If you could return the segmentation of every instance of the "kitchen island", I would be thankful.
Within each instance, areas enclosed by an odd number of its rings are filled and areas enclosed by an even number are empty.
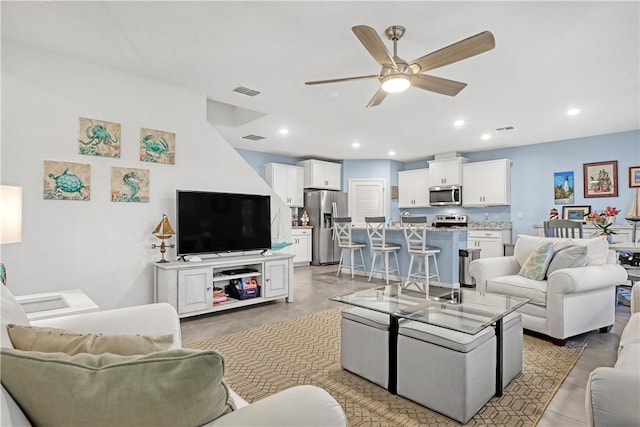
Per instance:
[[[455,283],[459,282],[459,249],[467,247],[467,227],[451,228],[434,228],[429,229],[427,233],[427,244],[439,247],[441,252],[437,256],[438,267],[441,281],[447,283]],[[402,280],[406,278],[408,271],[410,256],[408,252],[403,230],[403,227],[386,227],[386,242],[400,245],[402,247],[397,252],[399,266]],[[368,247],[363,250],[365,259],[365,265],[367,269],[367,275],[371,268],[371,257],[369,247],[369,242],[366,228],[354,227],[352,231],[353,240],[365,243]],[[394,264],[393,255],[390,255],[390,266]],[[345,262],[349,267],[349,258]],[[376,274],[377,277],[382,278],[382,275]],[[345,272],[350,270],[346,267]]]

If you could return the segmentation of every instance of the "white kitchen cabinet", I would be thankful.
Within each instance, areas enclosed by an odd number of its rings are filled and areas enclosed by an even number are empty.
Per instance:
[[[293,260],[296,265],[306,264],[306,265],[310,264],[312,257],[312,229],[292,229],[293,247],[293,253],[295,256]]]
[[[304,168],[304,188],[318,189],[341,190],[341,169],[342,165],[338,163],[329,162],[317,160],[306,160],[297,162],[297,165]]]
[[[461,157],[456,157],[454,158],[428,161],[429,164],[430,186],[455,185],[462,185],[462,165],[468,162],[468,159]]]
[[[398,173],[398,208],[406,208],[429,207],[429,169],[418,169],[414,170],[402,171]]]
[[[304,203],[304,194],[303,190],[304,182],[304,168],[297,166],[274,163],[267,163],[265,166],[265,179],[277,195],[291,207],[303,207]]]
[[[467,247],[470,249],[481,249],[480,256],[482,258],[496,257],[503,256],[504,252],[504,244],[511,243],[511,230],[468,230],[467,235]]]
[[[312,258],[312,228],[292,228],[292,244],[282,249],[280,252],[294,255],[293,261],[295,266],[299,266],[310,265]]]
[[[509,205],[510,201],[511,183],[510,184],[511,170],[511,161],[507,159],[500,159],[491,161],[467,163],[462,166],[462,204],[466,207],[481,207],[488,206]]]

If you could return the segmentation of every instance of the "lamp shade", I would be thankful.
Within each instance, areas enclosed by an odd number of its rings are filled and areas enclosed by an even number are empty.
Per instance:
[[[20,242],[22,233],[22,188],[13,186],[0,186],[0,243],[3,244]]]

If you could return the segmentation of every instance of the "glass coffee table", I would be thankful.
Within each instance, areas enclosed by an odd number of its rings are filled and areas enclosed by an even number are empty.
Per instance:
[[[390,315],[389,340],[389,372],[388,391],[396,395],[397,370],[397,351],[398,323],[400,319],[408,319],[473,335],[490,325],[494,326],[497,346],[496,369],[496,385],[495,396],[502,396],[503,390],[503,318],[529,301],[528,299],[512,297],[476,291],[449,284],[433,282],[424,291],[409,289],[400,284],[382,286],[330,298],[330,300]]]

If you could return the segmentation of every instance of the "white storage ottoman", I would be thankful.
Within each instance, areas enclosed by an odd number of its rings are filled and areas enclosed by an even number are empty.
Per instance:
[[[521,373],[523,364],[523,330],[521,314],[517,312],[513,312],[503,318],[503,387],[506,387],[515,377]]]
[[[476,334],[472,335],[414,321],[400,323],[399,330],[397,355],[397,393],[402,396],[456,420],[464,424],[495,395],[496,368],[496,339],[493,327],[489,326]]]
[[[343,368],[385,388],[388,388],[389,338],[389,315],[367,309],[352,307],[342,311],[341,326],[341,346],[340,361]]]

